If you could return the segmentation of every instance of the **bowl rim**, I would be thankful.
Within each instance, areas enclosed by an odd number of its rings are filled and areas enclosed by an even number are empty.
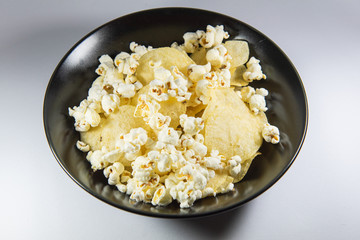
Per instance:
[[[235,209],[256,198],[262,194],[275,184],[289,169],[297,157],[302,147],[305,140],[308,128],[309,116],[309,110],[307,96],[305,88],[301,78],[297,70],[292,62],[282,49],[266,35],[253,27],[242,21],[225,14],[209,10],[197,8],[185,7],[161,7],[157,8],[146,9],[129,13],[116,18],[101,25],[88,33],[75,43],[65,54],[61,59],[54,70],[47,85],[43,102],[43,125],[48,144],[52,153],[60,166],[71,179],[84,190],[94,197],[118,209],[137,214],[142,216],[173,219],[186,218],[196,218],[219,214]],[[46,109],[49,89],[59,68],[60,68],[69,55],[83,42],[92,35],[101,29],[116,22],[128,17],[140,14],[148,13],[156,11],[190,11],[188,10],[214,14],[223,17],[241,24],[262,36],[273,45],[281,53],[292,68],[301,87],[301,90],[304,97],[305,115],[305,120],[303,126],[303,131],[301,139],[291,160],[284,167],[281,172],[262,188],[250,197],[225,207],[201,213],[196,213],[173,215],[156,212],[146,212],[120,205],[110,201],[106,198],[84,185],[71,174],[62,162],[55,148],[49,132],[48,119],[46,112]]]

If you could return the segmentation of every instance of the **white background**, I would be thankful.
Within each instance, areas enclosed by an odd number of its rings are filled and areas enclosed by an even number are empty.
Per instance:
[[[360,187],[359,126],[359,99],[360,81],[359,77],[360,53],[360,2],[347,0],[331,1],[259,1],[152,1],[146,0],[118,1],[10,1],[0,0],[0,104],[1,108],[0,127],[0,162],[0,239],[224,239],[360,239]],[[309,127],[305,143],[297,159],[289,170],[273,187],[257,198],[239,209],[212,217],[192,220],[160,219],[141,216],[119,210],[100,201],[85,192],[68,177],[55,160],[48,146],[44,132],[42,118],[42,105],[47,83],[57,64],[72,45],[93,29],[117,17],[140,10],[166,6],[181,6],[208,9],[232,16],[253,26],[275,41],[290,58],[301,75],[308,97],[310,112]]]

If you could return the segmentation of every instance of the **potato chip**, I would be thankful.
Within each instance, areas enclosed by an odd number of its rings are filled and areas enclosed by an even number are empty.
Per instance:
[[[246,67],[243,65],[241,65],[235,68],[231,68],[230,71],[231,74],[230,85],[235,86],[246,86],[250,83],[249,82],[244,80],[243,78],[243,74],[246,70]]]
[[[262,143],[262,137],[261,133],[263,126],[267,121],[265,113],[259,113],[258,115],[254,115],[236,93],[230,88],[223,88],[221,89],[214,89],[212,92],[210,101],[202,117],[205,122],[204,134],[205,140],[205,144],[208,148],[208,151],[217,150],[228,159],[235,155],[239,155],[243,161],[249,160],[256,154]]]
[[[203,65],[207,64],[206,56],[207,50],[204,48],[198,48],[195,52],[190,55],[191,59],[198,65]]]
[[[139,66],[137,67],[136,76],[138,79],[144,86],[150,83],[154,78],[154,73],[153,69],[155,68],[152,66],[158,62],[161,62],[161,66],[169,70],[172,66],[176,66],[183,74],[187,75],[187,68],[190,64],[194,64],[194,61],[185,53],[178,50],[174,48],[166,47],[162,47],[164,48],[159,48],[148,52],[142,56],[139,60]]]
[[[228,185],[234,181],[234,179],[225,172],[224,171],[220,172],[217,171],[215,176],[208,181],[206,187],[209,187],[213,189],[215,193],[220,194],[218,193],[223,193],[227,190]]]
[[[127,134],[132,128],[136,128],[141,127],[148,131],[151,131],[150,127],[148,127],[142,118],[138,118],[134,117],[135,107],[130,105],[124,105],[119,107],[117,111],[111,114],[106,118],[102,119],[98,127],[92,128],[86,132],[81,132],[81,141],[82,141],[90,145],[92,151],[99,150],[103,147],[107,147],[107,149],[111,150],[115,149],[115,143],[118,138],[121,134]]]
[[[179,102],[175,99],[177,98],[170,97],[168,101],[159,102],[161,107],[160,108],[159,112],[164,115],[166,116],[170,116],[171,118],[171,122],[169,126],[175,128],[175,129],[179,126],[180,122],[180,115],[185,114],[186,112],[186,104],[182,102]]]
[[[188,116],[197,117],[201,117],[202,114],[204,109],[206,108],[206,105],[200,104],[196,106],[191,106],[187,107],[186,113]]]
[[[232,69],[233,67],[237,67],[244,64],[248,61],[249,57],[249,47],[247,42],[246,41],[236,40],[229,40],[224,43],[225,48],[229,51],[228,52],[232,58],[230,61]]]

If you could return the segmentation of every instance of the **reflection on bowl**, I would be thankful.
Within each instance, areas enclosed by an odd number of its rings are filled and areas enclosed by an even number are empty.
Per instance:
[[[77,184],[97,198],[118,208],[143,215],[162,217],[188,217],[203,216],[221,212],[240,206],[258,196],[272,186],[286,171],[294,161],[303,143],[307,127],[308,111],[306,96],[300,77],[291,62],[275,43],[258,31],[243,22],[221,14],[198,9],[180,8],[163,8],[149,10],[135,13],[116,19],[94,30],[78,42],[64,57],[58,65],[51,78],[45,96],[43,113],[45,130],[48,141],[54,156],[65,171]],[[87,96],[87,92],[96,76],[95,70],[98,65],[98,58],[105,53],[113,57],[121,51],[128,51],[129,43],[133,41],[155,47],[168,46],[175,41],[182,42],[183,33],[200,29],[205,29],[208,24],[213,25],[223,25],[233,39],[242,39],[248,41],[251,55],[262,60],[262,67],[267,76],[267,80],[261,82],[261,86],[269,90],[270,94],[267,99],[269,109],[267,113],[270,123],[279,127],[281,134],[281,143],[275,146],[271,144],[264,143],[260,150],[262,154],[255,159],[246,176],[240,183],[235,184],[235,191],[215,197],[210,197],[196,201],[193,207],[181,210],[176,202],[164,207],[155,207],[150,204],[133,202],[128,196],[117,191],[115,187],[107,185],[107,181],[102,173],[92,171],[84,153],[77,150],[75,144],[80,135],[73,129],[73,119],[68,116],[67,107],[76,105]],[[254,83],[252,87],[259,87],[258,83]]]

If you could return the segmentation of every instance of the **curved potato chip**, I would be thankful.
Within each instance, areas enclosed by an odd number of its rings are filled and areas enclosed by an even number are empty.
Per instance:
[[[207,50],[205,48],[201,47],[202,48],[198,48],[195,52],[190,55],[190,58],[198,65],[203,65],[207,64],[206,56]]]
[[[179,126],[180,122],[180,115],[185,114],[186,112],[186,104],[182,102],[179,102],[175,99],[177,98],[170,97],[168,101],[165,101],[159,102],[161,107],[160,108],[159,112],[164,115],[166,116],[170,116],[171,117],[171,121],[169,126],[174,128],[175,129]]]
[[[139,60],[139,64],[137,68],[136,75],[139,81],[144,85],[148,85],[154,78],[154,72],[152,64],[161,61],[161,66],[169,70],[172,66],[176,66],[183,74],[187,75],[187,67],[194,62],[187,54],[178,50],[174,48],[166,47],[158,48],[154,50],[148,52],[142,56]]]
[[[235,68],[231,68],[230,71],[231,74],[230,85],[235,86],[246,86],[250,83],[243,79],[243,75],[246,70],[246,67],[243,65],[241,65]]]
[[[223,193],[227,190],[228,185],[234,181],[234,179],[225,172],[224,171],[218,172],[220,171],[216,171],[216,175],[212,178],[208,180],[206,187],[209,187],[213,189],[216,194]]]
[[[208,147],[208,151],[217,150],[228,159],[235,155],[239,155],[244,162],[250,159],[256,154],[262,143],[263,139],[261,134],[263,126],[267,121],[266,115],[262,112],[256,115],[251,112],[247,106],[231,88],[213,89],[210,101],[202,117],[205,122],[204,134],[205,140],[205,145]]]
[[[200,104],[196,106],[191,106],[187,107],[186,113],[188,116],[197,117],[201,117],[202,114],[204,109],[206,108],[206,105]]]
[[[249,47],[247,42],[246,41],[238,40],[229,40],[224,43],[225,48],[229,51],[228,52],[232,58],[230,61],[232,69],[233,67],[237,67],[244,64],[248,61],[249,57]]]
[[[81,141],[82,141],[90,145],[92,151],[99,150],[103,147],[105,147],[110,150],[115,149],[115,143],[121,134],[125,134],[129,133],[132,128],[136,128],[141,127],[148,131],[151,131],[150,127],[146,125],[142,118],[138,118],[134,117],[135,107],[130,105],[124,105],[119,107],[117,111],[111,114],[106,118],[102,119],[98,127],[92,128],[86,132],[81,132]]]

